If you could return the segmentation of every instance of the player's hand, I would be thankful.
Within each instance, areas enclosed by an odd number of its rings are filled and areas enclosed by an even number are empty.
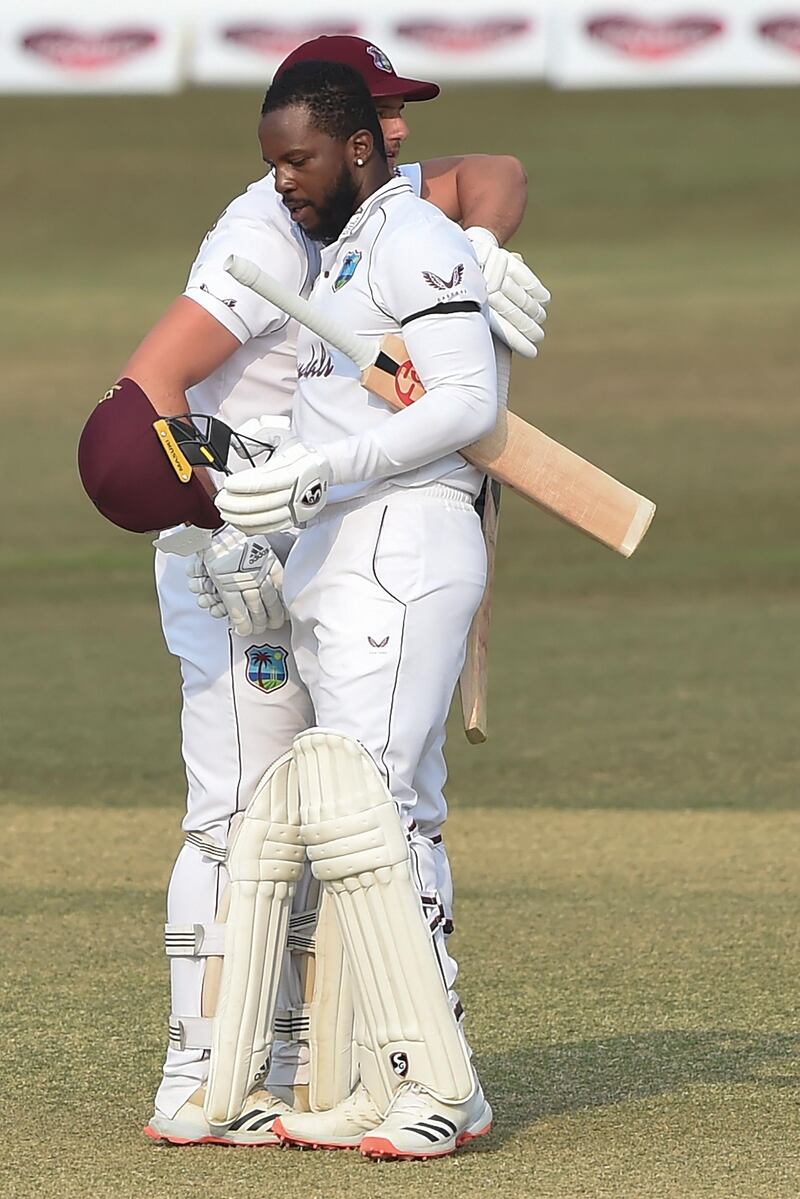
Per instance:
[[[188,587],[196,596],[198,605],[215,618],[229,620],[233,632],[244,637],[282,627],[287,618],[280,594],[284,570],[265,538],[250,538],[230,526],[224,526],[213,534],[210,547],[192,556],[187,565]]]
[[[490,325],[492,332],[517,353],[532,358],[537,356],[539,346],[545,335],[546,305],[551,297],[548,290],[526,265],[519,254],[509,252],[498,246],[496,239],[488,229],[473,227],[464,231],[474,249],[486,283],[490,309]]]
[[[331,476],[331,466],[320,451],[307,447],[296,439],[279,448],[265,465],[249,470],[244,470],[226,478],[224,485],[215,498],[216,505],[225,520],[247,534],[275,532],[303,525],[322,510],[327,500],[327,492]]]

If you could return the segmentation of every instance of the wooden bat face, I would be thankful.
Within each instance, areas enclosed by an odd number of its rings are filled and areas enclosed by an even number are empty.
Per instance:
[[[425,390],[409,356],[402,339],[397,336],[389,336],[384,339],[374,364],[366,369],[362,375],[362,383],[366,389],[381,397],[396,411],[408,406],[425,394]]]
[[[518,493],[522,497],[577,528],[626,557],[632,554],[646,533],[655,511],[654,504],[501,406],[495,431],[460,452],[466,460]],[[375,362],[362,373],[363,386],[386,401],[393,410],[398,411],[419,399],[426,393],[400,336],[388,336],[383,341]]]

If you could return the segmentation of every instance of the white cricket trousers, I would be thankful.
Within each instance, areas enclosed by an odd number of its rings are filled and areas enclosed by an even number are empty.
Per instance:
[[[188,836],[178,855],[169,884],[167,899],[167,921],[171,924],[213,924],[227,877],[222,860],[233,815],[246,807],[267,767],[290,748],[294,736],[314,722],[310,701],[291,656],[289,625],[249,639],[233,635],[225,621],[212,619],[188,590],[183,557],[156,553],[156,580],[164,634],[169,651],[179,658],[182,678],[182,750],[187,776],[187,807],[182,826]],[[169,1048],[156,1101],[157,1109],[170,1118],[208,1076],[208,1051]],[[205,958],[175,957],[170,960],[171,1012],[178,1017],[201,1017]],[[285,1086],[300,1080],[296,1067],[303,1063],[287,1060],[280,1082]],[[279,997],[279,1007],[301,1007],[302,999],[286,993]],[[303,907],[303,895],[297,895],[296,907]]]
[[[434,935],[434,944],[451,991],[458,970],[445,945],[451,901],[449,871],[442,872],[441,828],[446,818],[444,741],[447,715],[464,660],[469,629],[486,584],[486,556],[480,521],[470,497],[447,485],[436,483],[413,489],[392,488],[373,497],[332,505],[301,534],[287,561],[284,580],[284,601],[291,616],[293,656],[313,702],[316,725],[351,735],[365,745],[382,772],[407,829],[417,881]]]

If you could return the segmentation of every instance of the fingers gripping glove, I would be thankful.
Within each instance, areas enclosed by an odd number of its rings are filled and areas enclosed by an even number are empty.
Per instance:
[[[227,524],[213,534],[209,547],[191,558],[187,566],[189,590],[196,595],[198,605],[216,618],[229,620],[233,632],[241,636],[248,636],[281,627],[287,619],[280,594],[283,572],[282,566],[266,540],[258,537],[249,538]]]
[[[490,325],[493,333],[514,351],[526,357],[534,358],[545,335],[543,326],[547,316],[545,306],[551,298],[548,290],[525,264],[520,255],[509,252],[498,246],[497,240],[489,230],[479,227],[471,227],[464,232],[472,245],[485,279],[490,307]]]
[[[265,465],[228,476],[222,489],[215,498],[216,505],[225,520],[246,534],[276,532],[303,525],[322,510],[327,500],[328,487],[331,480],[331,466],[323,454],[295,439],[280,447]]]

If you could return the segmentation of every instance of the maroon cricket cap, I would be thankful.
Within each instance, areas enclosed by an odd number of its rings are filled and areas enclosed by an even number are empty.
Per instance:
[[[435,98],[440,92],[439,86],[434,83],[404,78],[397,75],[387,56],[374,44],[364,39],[348,35],[323,35],[302,44],[289,54],[276,70],[274,78],[278,78],[284,71],[300,62],[312,61],[335,62],[347,65],[358,71],[364,79],[373,98],[399,96],[408,101],[421,101]]]
[[[194,471],[183,471],[188,481],[182,481],[154,426],[160,418],[144,391],[129,378],[123,378],[109,390],[90,415],[81,434],[78,450],[78,468],[85,491],[102,515],[119,527],[134,532],[160,531],[185,522],[204,528],[218,528],[224,521]]]

